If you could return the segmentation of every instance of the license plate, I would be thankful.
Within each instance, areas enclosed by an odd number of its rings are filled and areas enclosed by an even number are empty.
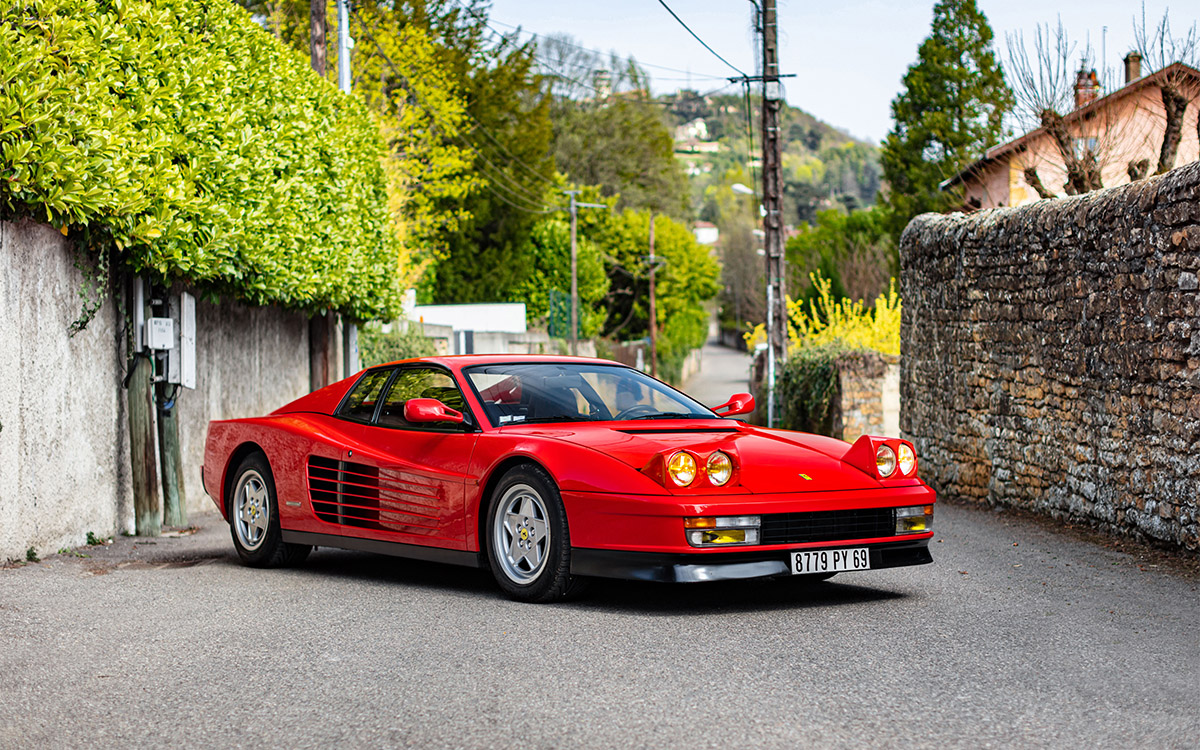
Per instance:
[[[793,574],[817,574],[821,573],[863,570],[870,569],[870,561],[868,548],[840,549],[808,551],[799,551],[791,553],[791,570]]]

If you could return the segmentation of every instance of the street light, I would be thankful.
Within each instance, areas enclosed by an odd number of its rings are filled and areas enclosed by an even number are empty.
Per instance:
[[[771,344],[775,339],[775,317],[773,313],[775,306],[778,302],[775,298],[775,287],[770,276],[771,263],[768,258],[767,299],[767,317],[766,321],[767,335],[767,388],[768,392],[767,403],[767,427],[773,427],[776,409],[776,363],[777,353]],[[730,186],[734,193],[745,195],[757,195],[753,189],[741,183],[735,183]],[[765,218],[766,214],[764,208],[760,203],[759,208],[760,216]],[[767,254],[765,249],[758,249],[757,254],[765,257]],[[760,230],[755,230],[757,235]]]

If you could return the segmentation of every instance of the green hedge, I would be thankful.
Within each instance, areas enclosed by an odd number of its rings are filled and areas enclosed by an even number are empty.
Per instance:
[[[93,250],[112,248],[127,268],[169,280],[183,280],[259,304],[276,303],[299,309],[333,308],[363,319],[393,316],[399,308],[400,242],[388,210],[383,140],[363,105],[337,91],[229,0],[8,0],[0,16],[0,211],[6,219],[31,215],[84,240]]]

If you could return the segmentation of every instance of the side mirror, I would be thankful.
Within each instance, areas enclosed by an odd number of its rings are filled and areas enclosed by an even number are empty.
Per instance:
[[[449,408],[437,399],[429,398],[414,398],[405,402],[404,411],[404,419],[411,423],[424,423],[447,422],[460,424],[464,422],[464,417],[462,413]]]
[[[715,407],[712,410],[722,417],[751,413],[755,408],[755,401],[752,395],[748,393],[740,393],[734,395],[725,403]]]

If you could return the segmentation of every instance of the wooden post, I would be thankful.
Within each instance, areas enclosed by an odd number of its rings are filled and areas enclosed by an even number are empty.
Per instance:
[[[157,414],[158,418],[157,422],[160,458],[162,470],[164,510],[163,517],[163,525],[174,527],[185,526],[187,522],[186,504],[179,437],[179,428],[177,404],[168,402],[168,396],[173,392],[172,400],[178,396],[179,387],[159,383],[157,390],[159,405],[171,408],[160,408]]]
[[[158,536],[161,531],[161,513],[155,444],[154,405],[152,377],[153,369],[151,360],[142,354],[141,325],[135,325],[131,334],[130,348],[134,354],[134,362],[127,388],[127,408],[130,443],[131,473],[135,515],[135,533],[140,536]],[[147,294],[130,294],[134,304],[141,307],[140,315],[134,314],[134,320],[148,318]]]

